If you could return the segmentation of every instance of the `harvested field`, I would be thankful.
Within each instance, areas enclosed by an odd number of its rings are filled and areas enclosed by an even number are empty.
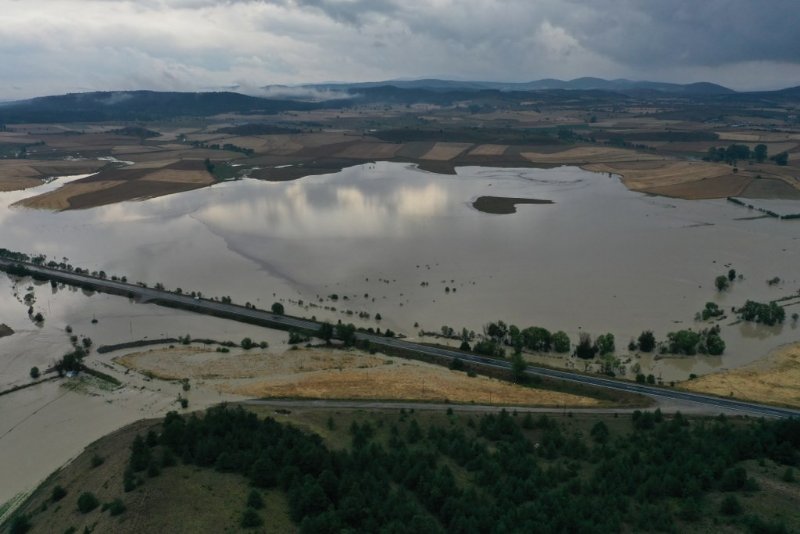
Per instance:
[[[203,161],[183,160],[170,163],[154,170],[148,166],[141,167],[112,167],[86,178],[68,183],[53,191],[21,200],[17,204],[29,208],[55,210],[82,209],[129,200],[149,198],[185,191],[213,184],[215,179],[206,171]]]
[[[438,161],[448,161],[453,159],[473,145],[469,143],[460,143],[438,142],[427,152],[420,159]]]
[[[258,153],[267,152],[276,155],[286,155],[295,153],[303,149],[305,145],[299,140],[299,136],[286,134],[276,134],[274,135],[267,135],[258,137],[263,142],[257,151]]]
[[[638,162],[617,162],[613,164],[590,164],[583,167],[587,170],[599,172],[609,172],[622,175],[623,181],[628,188],[639,191],[644,191],[654,187],[660,187],[728,175],[732,171],[727,165],[704,162],[696,162],[672,160],[664,160],[662,161]]]
[[[396,154],[399,157],[411,159],[420,159],[424,155],[431,151],[434,143],[422,141],[424,142],[411,142],[403,143]]]
[[[111,150],[114,146],[135,145],[141,145],[141,141],[137,138],[128,136],[100,133],[95,134],[71,135],[58,135],[48,136],[46,140],[47,147],[70,151],[77,151],[81,152],[89,150]]]
[[[795,142],[766,142],[768,149],[768,154],[773,155],[785,151],[790,152],[798,148],[798,144]],[[750,144],[751,149],[755,148],[755,144]]]
[[[631,150],[603,147],[590,147],[578,147],[552,153],[532,152],[522,152],[521,155],[530,161],[536,163],[586,164],[591,163],[624,162],[657,161],[666,159],[662,156],[642,153]]]
[[[597,400],[564,393],[532,389],[481,376],[470,378],[464,373],[421,362],[388,357],[380,354],[370,355],[356,351],[317,349],[290,350],[280,354],[253,351],[223,354],[200,348],[176,348],[172,349],[158,349],[126,355],[114,360],[119,364],[166,379],[187,378],[206,381],[206,385],[227,393],[257,397],[280,397],[415,400],[558,406],[592,406],[598,404]]]
[[[148,199],[188,191],[206,186],[206,184],[187,183],[160,181],[137,180],[119,183],[115,187],[80,193],[72,196],[69,201],[69,209],[84,209],[126,201]]]
[[[388,143],[358,143],[348,147],[335,155],[338,157],[353,159],[380,160],[393,158],[403,145]]]
[[[296,141],[304,147],[317,147],[341,143],[359,141],[362,136],[341,132],[325,132],[321,133],[297,134],[289,135]]]
[[[706,199],[721,198],[731,196],[741,196],[743,191],[755,180],[751,177],[737,174],[729,174],[729,175],[707,178],[695,181],[676,184],[659,187],[649,187],[646,192],[665,196],[686,199]]]
[[[746,198],[759,199],[785,199],[800,200],[800,189],[794,187],[785,181],[780,179],[767,179],[765,178],[752,180],[739,196]]]
[[[0,176],[0,192],[4,192],[22,190],[42,185],[42,180],[30,177],[10,177]]]
[[[720,140],[732,141],[751,142],[757,142],[761,140],[761,136],[757,133],[735,132],[716,132]]]
[[[763,360],[739,369],[710,374],[696,379],[681,383],[680,387],[688,390],[734,397],[747,400],[796,407],[800,407],[800,343],[778,348]]]
[[[94,160],[66,161],[14,160],[0,160],[0,191],[14,191],[42,185],[42,180],[46,177],[85,174],[94,172],[108,163]]]
[[[0,144],[18,144],[23,145],[35,143],[41,140],[37,137],[32,137],[25,134],[18,133],[12,132],[0,132]]]
[[[146,181],[198,184],[207,185],[214,183],[214,179],[205,169],[199,170],[183,170],[167,168],[148,173],[140,179]]]
[[[72,207],[71,202],[72,198],[84,194],[113,188],[123,183],[118,181],[93,181],[89,182],[72,182],[67,184],[56,190],[19,201],[14,205],[20,205],[28,208],[50,210],[58,211],[68,209]]]
[[[156,152],[163,152],[166,148],[161,146],[137,145],[117,145],[112,148],[112,154],[119,155],[146,154]]]
[[[269,141],[260,136],[238,136],[234,137],[224,137],[209,143],[210,144],[214,144],[214,143],[222,145],[227,144],[232,144],[241,147],[252,149],[257,152],[262,152],[269,148]]]
[[[483,144],[476,147],[471,150],[467,155],[474,156],[502,156],[506,151],[508,149],[508,145]]]

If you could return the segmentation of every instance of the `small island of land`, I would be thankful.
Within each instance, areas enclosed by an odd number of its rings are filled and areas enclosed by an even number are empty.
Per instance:
[[[552,200],[538,199],[508,197],[486,196],[480,196],[472,204],[474,208],[481,212],[493,214],[511,214],[516,213],[516,204],[553,204]]]

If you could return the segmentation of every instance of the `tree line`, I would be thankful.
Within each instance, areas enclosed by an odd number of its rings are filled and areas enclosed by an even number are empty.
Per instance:
[[[387,532],[609,532],[637,530],[679,531],[682,524],[708,529],[711,516],[735,523],[751,532],[788,532],[784,524],[761,517],[737,499],[738,494],[759,492],[759,486],[740,463],[750,459],[767,459],[789,468],[800,464],[800,420],[732,422],[722,416],[713,420],[688,420],[679,413],[670,419],[657,412],[634,412],[626,429],[612,432],[603,421],[596,422],[587,436],[570,430],[551,417],[517,417],[505,411],[464,420],[452,414],[448,422],[425,425],[403,415],[386,425],[363,421],[350,424],[350,448],[332,451],[319,436],[238,408],[220,406],[200,415],[167,414],[159,433],[135,439],[124,481],[126,491],[131,491],[176,462],[243,475],[256,488],[281,490],[288,499],[290,514],[302,532],[378,531]],[[725,495],[720,506],[713,505],[712,495]]]

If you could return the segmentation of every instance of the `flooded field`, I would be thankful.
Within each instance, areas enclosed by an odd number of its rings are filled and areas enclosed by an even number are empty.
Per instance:
[[[620,358],[628,360],[627,341],[650,328],[660,341],[673,329],[709,327],[693,318],[708,300],[727,310],[749,299],[765,301],[795,294],[800,287],[800,222],[748,217],[748,209],[723,201],[681,201],[630,192],[613,176],[564,167],[551,170],[460,168],[455,176],[434,175],[396,162],[358,166],[335,174],[277,183],[245,179],[181,194],[78,211],[50,212],[11,206],[20,199],[54,189],[74,176],[24,191],[0,193],[1,246],[71,263],[138,281],[251,303],[263,308],[281,300],[290,314],[386,327],[416,339],[420,330],[439,331],[443,325],[480,331],[489,320],[566,331],[575,343],[580,332],[615,334]],[[178,383],[154,380],[115,364],[118,353],[89,355],[91,366],[122,378],[126,386],[116,389],[78,379],[46,382],[0,398],[0,471],[10,475],[0,487],[0,504],[29,489],[95,439],[131,421],[175,410],[178,396],[189,395],[192,410],[241,397],[196,381],[188,394]],[[270,343],[268,351],[279,360],[294,358],[284,333],[69,287],[0,275],[0,320],[16,333],[0,339],[0,391],[30,382],[30,367],[46,368],[71,348],[66,326],[98,345],[187,335],[238,342],[245,336]],[[767,327],[737,322],[732,315],[719,322],[728,348],[723,356],[665,357],[642,355],[629,360],[668,382],[760,360],[775,347],[800,339],[800,328],[789,318],[783,326]],[[472,206],[482,196],[516,204],[516,213],[486,214]],[[713,279],[732,268],[742,275],[727,292],[717,293]],[[584,362],[556,356],[530,356],[531,360],[564,367],[582,367]],[[786,301],[787,318],[800,309],[797,298]],[[36,325],[28,316],[29,305],[46,319]],[[552,204],[518,204],[519,199],[549,200]]]
[[[629,192],[616,177],[568,167],[547,170],[525,169],[459,168],[456,176],[434,175],[403,164],[381,163],[354,167],[335,174],[278,183],[244,180],[172,196],[78,211],[48,212],[9,206],[20,199],[56,187],[58,182],[25,191],[0,194],[1,247],[68,259],[74,264],[143,282],[196,291],[266,308],[277,299],[284,302],[288,314],[347,320],[363,326],[378,326],[416,337],[419,330],[438,331],[442,325],[479,331],[489,321],[500,319],[521,326],[538,325],[567,332],[575,340],[580,332],[615,334],[619,352],[644,329],[652,329],[659,340],[676,328],[703,328],[693,317],[710,300],[727,310],[749,299],[765,301],[795,294],[800,287],[800,221],[746,218],[747,210],[724,201],[681,201]],[[689,374],[739,366],[760,358],[775,346],[800,339],[800,332],[791,320],[774,329],[735,323],[733,316],[720,322],[727,349],[722,357],[644,359],[641,366],[666,380],[684,380]],[[117,297],[85,297],[78,291],[69,311],[50,319],[71,323],[70,313],[136,315],[140,308]],[[543,199],[554,204],[518,205],[515,213],[502,215],[478,212],[471,204],[481,196]],[[150,325],[121,327],[104,335],[121,341],[165,334],[177,313],[171,310]],[[732,268],[742,275],[727,292],[717,293],[713,279]],[[4,281],[1,310],[14,299]],[[115,312],[93,308],[112,298]],[[37,310],[48,316],[45,300],[37,296]],[[775,276],[782,281],[770,287],[765,281]],[[787,316],[800,307],[787,306]]]

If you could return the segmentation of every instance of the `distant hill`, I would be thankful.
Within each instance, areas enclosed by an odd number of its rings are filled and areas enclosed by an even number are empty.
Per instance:
[[[424,103],[443,105],[466,102],[477,107],[505,104],[530,100],[534,91],[536,101],[551,102],[559,101],[595,105],[634,98],[681,98],[708,103],[738,105],[743,102],[768,103],[800,99],[800,87],[761,92],[737,92],[722,86],[707,82],[684,84],[585,77],[567,81],[550,79],[516,83],[442,80],[438,79],[402,80],[379,82],[312,84],[300,86],[268,86],[263,88],[272,98],[252,96],[227,91],[215,92],[161,92],[145,90],[77,93],[42,97],[21,101],[0,103],[0,124],[29,123],[162,120],[177,117],[205,117],[223,113],[256,114],[274,114],[286,111],[304,111],[318,109],[339,109],[363,103],[413,104]]]
[[[683,84],[643,81],[633,81],[625,79],[608,80],[590,77],[584,77],[566,81],[555,79],[544,79],[527,82],[502,82],[458,81],[435,79],[405,80],[397,80],[373,82],[348,83],[308,84],[302,88],[323,91],[347,91],[360,90],[384,86],[390,86],[402,89],[422,89],[434,91],[474,91],[485,90],[514,91],[551,90],[555,89],[570,90],[599,90],[625,93],[630,92],[651,91],[692,95],[732,94],[736,91],[716,84],[705,82]]]
[[[217,92],[197,93],[142,91],[131,91],[73,93],[64,95],[40,97],[29,100],[8,103],[0,107],[0,123],[39,122],[65,122],[119,120],[152,120],[183,116],[207,116],[228,112],[270,114],[291,110],[298,111],[318,108],[319,104],[289,100],[264,99],[231,92]]]

